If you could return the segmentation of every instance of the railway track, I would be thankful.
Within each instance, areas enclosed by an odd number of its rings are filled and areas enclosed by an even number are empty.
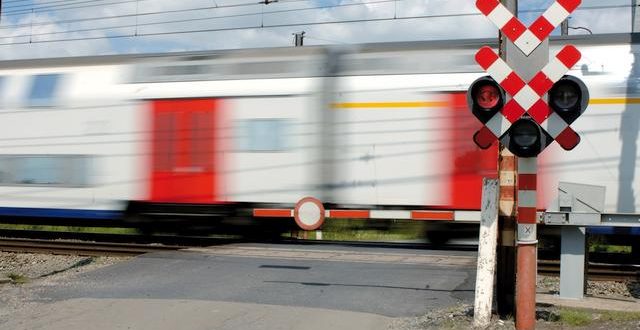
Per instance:
[[[7,252],[37,253],[54,254],[66,254],[86,256],[135,256],[151,252],[172,251],[186,247],[183,246],[175,246],[123,243],[115,243],[93,242],[57,240],[32,239],[16,238],[2,238],[0,241],[0,250]]]
[[[598,281],[616,281],[631,280],[636,281],[640,280],[640,265],[618,264],[613,264],[589,262],[587,266],[587,279]],[[538,260],[538,274],[544,275],[559,276],[560,272],[560,260]]]
[[[30,232],[21,231],[21,238],[0,238],[0,251],[93,256],[135,256],[152,252],[173,251],[190,247],[218,245],[242,242],[242,240],[226,238],[163,236],[148,237],[135,235],[74,234],[62,235],[60,233]],[[640,280],[640,265],[597,263],[589,262],[587,278],[590,280],[605,281]],[[284,240],[282,244],[291,243],[310,245],[337,245],[361,247],[398,248],[411,248],[422,249],[431,248],[426,244],[407,243],[346,242],[342,241],[306,241]],[[538,260],[538,273],[543,275],[560,276],[560,260]],[[446,248],[469,250],[470,246],[452,246]],[[15,237],[4,231],[0,231],[0,236]]]

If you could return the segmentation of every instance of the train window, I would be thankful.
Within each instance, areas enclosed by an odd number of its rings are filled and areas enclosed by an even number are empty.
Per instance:
[[[26,157],[24,158],[19,158],[18,160],[20,164],[16,169],[14,176],[15,183],[20,184],[63,184],[62,170],[59,167],[61,164],[51,157]]]
[[[214,130],[213,125],[213,112],[209,111],[200,111],[191,113],[191,135],[190,156],[191,166],[200,168],[206,171],[210,171],[213,166],[213,157],[212,153],[213,149],[213,134]]]
[[[237,145],[239,150],[250,152],[274,152],[285,151],[289,147],[287,138],[289,126],[289,119],[280,119],[270,118],[268,119],[252,119],[239,121],[237,127]]]
[[[177,134],[175,125],[176,117],[176,113],[166,112],[162,112],[158,114],[154,129],[157,137],[154,142],[154,171],[172,171],[175,166],[176,160],[174,156],[175,152],[175,147],[177,140],[176,134]]]
[[[89,177],[90,157],[82,155],[11,155],[0,157],[0,182],[4,185],[53,185],[58,186],[81,187],[89,185]]]
[[[131,83],[164,82],[204,81],[211,80],[256,79],[307,77],[321,72],[324,63],[319,57],[306,55],[291,57],[284,57],[280,56],[261,58],[228,55],[201,56],[177,58],[153,62],[137,63],[134,67],[134,72],[131,78]]]
[[[33,78],[31,87],[29,91],[28,100],[28,106],[33,107],[49,107],[55,105],[54,97],[58,87],[61,74],[43,74],[41,75],[35,75]]]

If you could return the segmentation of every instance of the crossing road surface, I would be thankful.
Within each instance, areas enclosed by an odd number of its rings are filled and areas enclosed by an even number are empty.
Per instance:
[[[128,261],[66,279],[61,283],[33,288],[33,302],[38,302],[37,307],[19,312],[1,327],[8,329],[188,329],[385,329],[394,318],[422,315],[429,310],[472,301],[476,257],[474,252],[433,251],[409,249],[380,249],[330,246],[242,244],[147,254]]]

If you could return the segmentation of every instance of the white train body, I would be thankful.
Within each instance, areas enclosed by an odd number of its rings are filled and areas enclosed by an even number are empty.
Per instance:
[[[473,54],[482,42],[371,45],[334,52],[319,47],[150,56],[125,56],[4,62],[0,74],[0,215],[117,218],[130,201],[207,204],[251,203],[292,205],[307,195],[332,205],[419,209],[478,210],[481,177],[496,175],[496,148],[480,152],[470,138],[480,125],[460,102],[469,84],[484,73],[473,61]],[[559,181],[606,186],[606,212],[637,212],[640,208],[637,143],[640,107],[633,70],[635,49],[628,35],[575,40],[584,57],[570,73],[582,79],[590,89],[591,106],[572,126],[582,137],[580,145],[568,153],[553,144],[540,157],[539,208],[547,208]],[[552,42],[552,53],[560,45]]]

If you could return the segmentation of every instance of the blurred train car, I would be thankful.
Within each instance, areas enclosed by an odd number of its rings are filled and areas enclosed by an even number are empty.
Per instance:
[[[323,216],[443,221],[470,223],[479,221],[481,177],[496,177],[497,146],[483,152],[474,145],[471,136],[480,126],[466,108],[465,93],[469,84],[483,73],[472,57],[475,51],[490,40],[450,41],[376,44],[339,47],[304,47],[148,55],[129,55],[33,60],[5,61],[0,67],[0,217],[51,218],[51,223],[134,222],[149,228],[171,224],[182,226],[186,222],[244,229],[243,225],[262,225],[262,229],[278,231],[293,224],[294,206],[308,196],[320,201]],[[551,40],[552,52],[568,41],[577,45],[584,57],[569,73],[582,78],[590,90],[592,101],[586,113],[573,126],[583,140],[573,152],[565,152],[554,144],[540,156],[538,207],[544,210],[554,196],[559,181],[606,186],[606,211],[636,213],[640,209],[637,147],[640,116],[637,36],[625,34]]]

